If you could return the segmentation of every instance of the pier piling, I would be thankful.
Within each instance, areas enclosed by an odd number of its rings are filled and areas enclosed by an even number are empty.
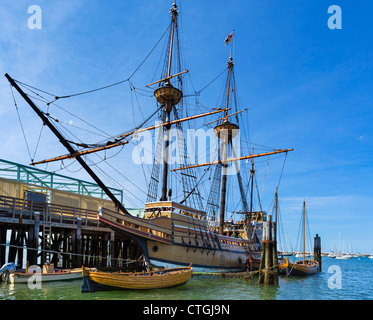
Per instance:
[[[278,264],[277,248],[276,231],[276,223],[271,220],[270,214],[267,218],[267,221],[263,222],[262,250],[261,253],[261,261],[259,271],[259,278],[258,283],[267,285],[271,284],[276,285],[278,284],[279,271]]]
[[[115,258],[114,260],[115,254],[115,232],[113,231],[111,231],[110,236],[109,249],[108,249],[110,253],[111,260],[110,261],[110,266],[112,267],[116,265],[115,262]]]
[[[317,271],[321,272],[322,270],[321,246],[321,239],[317,233],[316,236],[314,239],[314,260],[318,262],[319,264],[319,270]]]
[[[0,226],[0,242],[1,244],[5,244],[6,242],[6,238],[7,230],[6,226]],[[4,246],[0,246],[0,264],[2,267],[5,263],[6,259],[6,247]]]
[[[81,218],[77,218],[77,227],[76,234],[75,253],[77,254],[75,262],[77,267],[82,265],[82,224],[82,220]]]
[[[102,268],[113,268],[113,271],[118,269],[135,268],[134,264],[128,264],[126,259],[137,260],[142,253],[138,245],[129,238],[117,233],[98,222],[97,217],[98,212],[91,210],[46,203],[38,204],[30,199],[26,208],[24,199],[9,197],[0,194],[0,266],[12,261],[18,268],[24,269],[27,263],[31,265],[43,265],[48,261],[61,269],[78,268],[82,266]]]

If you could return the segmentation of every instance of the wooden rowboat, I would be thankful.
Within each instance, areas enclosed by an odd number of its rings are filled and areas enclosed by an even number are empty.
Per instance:
[[[53,265],[43,266],[43,272],[28,272],[26,269],[26,272],[16,272],[10,273],[6,280],[12,284],[17,283],[29,283],[27,282],[32,281],[37,277],[41,277],[37,279],[42,282],[59,281],[74,280],[82,278],[82,270],[79,268],[73,269],[69,269],[55,270]]]
[[[191,277],[193,269],[192,269],[191,265],[188,267],[184,267],[168,269],[160,269],[155,271],[145,272],[124,273],[122,272],[103,272],[98,270],[85,268],[83,265],[82,269],[83,279],[82,292],[92,292],[106,290],[121,290],[125,289],[136,290],[143,290],[167,288],[185,284]]]
[[[290,262],[288,258],[287,258],[285,263],[281,264],[280,267],[281,271],[288,276],[305,276],[312,275],[318,272],[319,268],[319,264],[317,261],[309,260],[300,261],[294,262]]]

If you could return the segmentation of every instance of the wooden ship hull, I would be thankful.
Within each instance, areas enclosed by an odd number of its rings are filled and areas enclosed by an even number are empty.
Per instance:
[[[234,245],[229,248],[214,249],[193,247],[186,245],[167,245],[151,241],[147,241],[148,252],[152,252],[155,247],[158,249],[158,253],[150,253],[149,256],[150,263],[168,268],[187,265],[188,261],[192,261],[196,264],[195,268],[196,272],[207,273],[214,272],[214,273],[237,272],[245,270],[247,266],[246,260],[250,260],[252,270],[253,269],[258,269],[260,262],[260,253],[255,255],[256,258],[253,258],[253,254],[248,250],[241,250],[236,245],[236,251],[234,251]],[[244,240],[237,245],[245,245]],[[227,240],[221,239],[222,242],[231,241]]]
[[[82,292],[91,292],[107,290],[146,290],[168,288],[178,286],[186,283],[191,277],[193,269],[191,266],[188,267],[168,269],[164,269],[148,272],[122,273],[118,272],[116,273],[110,273],[93,270],[82,267],[83,279]]]
[[[173,202],[161,202],[156,205],[161,205],[169,211],[162,211],[163,216],[151,219],[138,218],[128,215],[124,215],[104,208],[100,208],[99,220],[118,232],[124,233],[135,240],[141,248],[148,262],[158,266],[171,267],[187,266],[193,264],[194,271],[203,272],[229,272],[246,270],[249,264],[252,269],[259,269],[260,257],[260,246],[256,241],[225,236],[208,231],[202,212],[193,211],[194,215],[187,215],[192,209]],[[184,213],[177,213],[181,208]]]

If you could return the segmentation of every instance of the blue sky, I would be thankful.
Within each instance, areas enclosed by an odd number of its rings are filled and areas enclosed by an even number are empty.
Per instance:
[[[224,69],[229,53],[223,41],[234,27],[236,31],[234,53],[236,78],[241,106],[249,108],[245,119],[252,142],[275,148],[295,148],[288,156],[279,191],[279,197],[283,227],[294,247],[295,245],[302,202],[305,197],[311,232],[321,234],[324,251],[330,251],[333,242],[337,248],[339,231],[347,244],[357,251],[369,253],[373,252],[372,147],[373,44],[371,40],[373,3],[367,0],[356,2],[340,0],[233,1],[189,1],[178,1],[181,17],[184,61],[192,80],[186,87],[188,92],[202,88]],[[103,1],[11,1],[3,0],[0,15],[0,70],[23,82],[52,93],[62,95],[88,90],[126,79],[142,61],[168,26],[171,1]],[[131,128],[155,108],[154,99],[132,95],[126,83],[108,90],[59,102],[63,107],[112,134],[120,133]],[[2,139],[0,158],[29,165],[29,157],[7,81],[4,76],[0,83],[0,135]],[[16,97],[32,156],[34,152],[41,126],[40,122],[20,98]],[[154,71],[163,49],[160,45],[149,58],[132,80],[136,88],[145,89],[145,85],[157,78]],[[54,137],[44,130],[36,156],[37,160],[66,153]],[[263,201],[264,209],[270,206],[284,159],[279,158],[268,171]],[[220,102],[222,83],[218,81],[198,98],[202,105],[214,107]],[[38,4],[42,10],[42,30],[30,30],[27,25],[29,5]],[[339,5],[342,10],[342,30],[330,30],[326,24],[330,15],[327,11],[330,5]],[[142,167],[129,166],[130,160],[123,155],[128,179],[146,189]],[[265,173],[265,161],[258,164],[258,183],[261,190]],[[87,178],[83,172],[72,166],[60,173]],[[131,193],[143,197],[136,188],[124,180],[123,182]],[[60,170],[61,164],[53,164],[40,169]],[[190,107],[191,112],[197,111],[192,97]],[[65,121],[77,121],[66,116]],[[123,168],[123,162],[114,163]],[[137,109],[137,97],[141,106]]]

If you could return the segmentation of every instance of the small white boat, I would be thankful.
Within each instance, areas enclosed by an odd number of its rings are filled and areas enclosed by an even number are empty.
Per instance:
[[[373,255],[371,255],[370,254],[369,259],[373,259]]]
[[[337,259],[348,260],[353,258],[353,256],[349,254],[340,254],[335,257]]]
[[[26,268],[26,272],[13,272],[8,275],[5,280],[13,284],[16,283],[27,283],[33,277],[40,276],[40,282],[60,281],[71,280],[82,279],[82,268],[70,269],[54,270],[54,265],[52,264],[50,265],[44,265],[42,272],[28,272],[30,268]]]
[[[57,281],[74,280],[83,278],[82,277],[82,273],[81,269],[72,269],[70,270],[65,270],[57,271],[53,273],[42,273],[40,274],[42,282]],[[20,273],[16,272],[9,275],[9,282],[12,283],[28,283],[28,280],[33,276],[38,275],[35,273]]]

